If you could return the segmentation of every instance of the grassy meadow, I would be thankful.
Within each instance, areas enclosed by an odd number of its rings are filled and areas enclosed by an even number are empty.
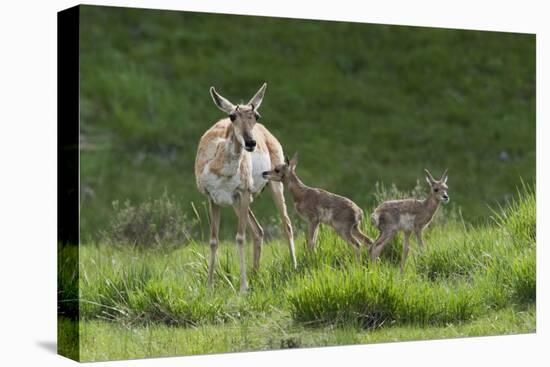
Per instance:
[[[80,247],[59,245],[59,351],[85,361],[335,345],[534,332],[536,327],[535,77],[535,35],[164,11],[81,6],[80,37]],[[293,271],[270,194],[260,196],[251,206],[266,232],[259,273],[251,274],[251,246],[246,246],[250,292],[239,296],[239,271],[233,210],[223,208],[218,265],[213,289],[206,288],[208,216],[204,198],[196,189],[193,168],[198,139],[222,115],[207,92],[211,85],[234,103],[247,101],[265,81],[269,85],[261,107],[262,123],[278,138],[288,156],[299,151],[298,174],[305,183],[349,197],[369,214],[380,201],[407,196],[424,197],[428,191],[421,170],[428,167],[436,177],[449,167],[450,204],[441,208],[424,238],[428,248],[421,252],[413,239],[405,273],[400,275],[401,236],[385,249],[380,264],[367,264],[365,251],[361,264],[354,263],[351,249],[328,228],[321,228],[316,254],[305,253],[304,227],[288,197],[289,211],[295,229],[298,269]],[[379,234],[367,220],[363,227],[371,239]],[[77,350],[72,349],[76,333],[80,338]]]
[[[147,248],[90,243],[81,246],[78,284],[70,270],[60,273],[60,290],[68,300],[77,285],[80,298],[79,313],[80,357],[83,361],[303,347],[534,332],[536,325],[535,197],[531,189],[525,187],[517,200],[495,212],[492,223],[482,226],[472,226],[460,220],[441,217],[426,236],[427,249],[421,251],[414,245],[404,275],[399,272],[400,240],[385,249],[380,264],[356,263],[348,245],[327,228],[320,230],[318,251],[308,255],[304,250],[305,238],[298,237],[298,270],[292,270],[286,246],[281,240],[265,243],[260,271],[250,275],[250,291],[240,296],[238,258],[234,243],[221,244],[214,288],[206,288],[208,245],[194,241],[186,246]],[[60,350],[70,350],[73,322],[68,308],[67,315],[59,320]],[[60,248],[60,258],[70,257],[77,249],[71,246]],[[367,225],[364,229],[372,236],[375,230]],[[252,255],[249,247],[247,261],[250,266]]]

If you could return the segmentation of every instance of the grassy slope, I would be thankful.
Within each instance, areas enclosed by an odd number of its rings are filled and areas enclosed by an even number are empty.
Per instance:
[[[420,253],[415,245],[404,275],[398,273],[399,247],[396,243],[385,251],[381,265],[364,267],[354,263],[350,248],[330,230],[322,228],[319,235],[319,248],[313,256],[305,254],[303,236],[298,239],[299,269],[292,271],[284,242],[271,242],[264,246],[261,271],[250,277],[251,291],[245,296],[238,296],[238,260],[233,243],[224,243],[220,248],[214,290],[205,288],[208,246],[198,243],[175,249],[142,250],[91,243],[80,248],[80,315],[84,321],[81,325],[81,358],[88,360],[197,353],[212,353],[258,349],[324,345],[529,332],[535,331],[536,268],[535,257],[535,198],[531,190],[520,192],[519,200],[504,208],[492,225],[471,226],[455,220],[435,224],[426,234],[427,250]],[[71,274],[61,272],[60,293],[72,299]],[[63,326],[62,320],[60,348],[65,348]],[[251,258],[251,248],[247,247],[248,265]],[[369,226],[365,230],[372,235],[374,229]],[[66,252],[75,248],[61,248]]]
[[[235,102],[248,99],[265,80],[269,85],[262,111],[265,122],[290,154],[301,151],[300,173],[305,182],[348,196],[362,206],[373,204],[374,182],[394,182],[402,189],[412,188],[426,166],[438,174],[446,167],[450,168],[451,198],[462,207],[466,222],[482,221],[489,213],[486,203],[502,202],[513,195],[520,176],[531,183],[535,174],[535,38],[531,35],[309,21],[89,7],[82,8],[81,35],[81,172],[82,196],[81,227],[84,240],[88,240],[109,221],[112,200],[140,202],[165,191],[178,197],[186,208],[204,199],[196,192],[192,169],[197,141],[203,132],[221,115],[209,99],[208,88],[213,85]],[[262,222],[275,213],[270,198],[261,198],[255,206]],[[500,151],[507,151],[510,160],[499,161]]]

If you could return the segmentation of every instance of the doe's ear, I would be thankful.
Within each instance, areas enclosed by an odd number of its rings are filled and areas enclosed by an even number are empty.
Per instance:
[[[267,83],[264,82],[264,83],[247,104],[252,105],[252,106],[254,110],[258,110],[261,104],[266,91]]]
[[[214,87],[210,87],[210,93],[213,100],[217,107],[224,112],[228,114],[230,114],[235,108],[235,107],[230,101],[218,94]]]
[[[435,180],[431,174],[427,169],[424,169],[425,175],[426,175],[425,177],[428,184],[431,185],[435,182]]]
[[[293,169],[295,168],[298,162],[298,152],[296,152],[293,156],[289,163],[290,168]]]

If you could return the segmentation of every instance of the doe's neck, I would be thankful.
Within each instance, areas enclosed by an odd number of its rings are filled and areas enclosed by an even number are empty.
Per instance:
[[[226,148],[227,148],[225,153],[233,158],[235,158],[239,157],[243,154],[244,150],[242,145],[235,134],[233,126],[231,126],[227,129],[226,136]]]

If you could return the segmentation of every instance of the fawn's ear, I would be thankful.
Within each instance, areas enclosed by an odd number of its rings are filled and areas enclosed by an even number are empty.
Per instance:
[[[448,169],[446,169],[443,174],[440,180],[442,183],[446,184],[448,177]]]
[[[235,106],[228,100],[219,94],[217,92],[214,87],[210,87],[210,93],[213,100],[217,107],[224,112],[228,114],[230,114],[235,108]]]
[[[431,185],[435,182],[435,180],[431,174],[427,169],[424,169],[425,175],[426,175],[425,177],[428,184]]]
[[[292,158],[289,163],[291,170],[294,170],[298,162],[298,153],[296,152]]]

